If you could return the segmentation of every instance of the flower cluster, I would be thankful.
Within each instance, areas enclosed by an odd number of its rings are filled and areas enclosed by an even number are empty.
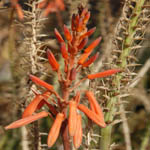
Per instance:
[[[47,16],[49,13],[54,12],[61,11],[65,9],[65,6],[63,0],[50,0],[52,1],[46,0],[42,0],[42,1],[38,3],[37,7],[41,9],[44,8],[43,15],[43,16]],[[22,20],[24,18],[24,14],[22,9],[18,2],[20,0],[11,0],[11,6],[16,9],[16,11],[20,20]]]
[[[73,140],[74,147],[79,148],[82,142],[82,117],[80,111],[84,113],[91,120],[102,128],[106,127],[102,110],[95,98],[93,92],[89,91],[85,91],[85,95],[90,105],[90,108],[87,107],[80,102],[80,93],[78,90],[73,98],[71,95],[74,91],[84,80],[89,79],[93,79],[102,77],[106,77],[110,75],[115,74],[121,70],[116,69],[106,70],[108,71],[101,72],[94,74],[90,74],[85,77],[83,77],[80,81],[76,82],[77,73],[78,75],[82,68],[90,66],[94,62],[98,56],[98,53],[97,53],[91,57],[89,57],[94,49],[99,43],[101,39],[101,36],[94,41],[86,48],[84,49],[85,46],[87,44],[88,38],[95,30],[97,28],[93,28],[88,31],[86,26],[88,21],[90,17],[90,13],[87,8],[80,7],[78,13],[72,15],[71,32],[64,24],[64,34],[66,41],[66,43],[63,38],[60,34],[56,28],[54,32],[60,45],[60,49],[62,56],[64,59],[64,65],[63,73],[61,69],[60,71],[60,66],[52,52],[49,50],[47,50],[47,54],[49,62],[53,71],[57,73],[58,77],[58,81],[60,84],[62,95],[59,95],[51,84],[47,83],[44,81],[33,75],[30,75],[30,79],[36,84],[45,88],[46,90],[41,94],[35,93],[35,97],[23,112],[22,119],[16,121],[9,125],[4,128],[7,129],[17,128],[30,123],[41,118],[49,116],[54,120],[53,124],[49,132],[47,142],[49,148],[53,145],[57,139],[59,135],[62,125],[65,124],[68,129],[68,133]],[[40,110],[43,105],[47,105],[49,109],[49,112],[44,111],[36,113],[37,110]],[[85,49],[81,55],[80,50]],[[67,113],[69,109],[69,116]]]

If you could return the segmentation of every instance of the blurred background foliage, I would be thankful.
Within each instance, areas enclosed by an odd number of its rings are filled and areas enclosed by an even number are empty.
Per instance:
[[[20,94],[20,84],[28,84],[28,72],[25,70],[22,62],[25,61],[18,51],[20,49],[25,53],[27,49],[23,49],[21,44],[24,37],[22,33],[22,29],[17,26],[16,22],[19,21],[16,14],[10,6],[9,8],[9,1],[4,0],[0,2],[0,115],[0,150],[22,150],[22,129],[18,129],[6,131],[4,130],[4,126],[17,119],[21,117],[21,111],[24,107],[24,103],[23,98],[25,99],[25,93],[21,92]],[[150,134],[148,135],[146,134],[150,133],[150,124],[149,120],[150,116],[150,96],[150,62],[147,70],[143,76],[138,84],[132,91],[132,95],[127,98],[126,108],[131,137],[132,146],[133,150],[146,150],[150,150],[150,144],[149,144],[143,149],[141,147],[142,143],[144,145],[145,138],[149,140],[150,143]],[[101,35],[102,37],[102,41],[99,48],[96,50],[101,52],[100,59],[105,60],[109,59],[109,39],[113,37],[115,27],[117,22],[121,15],[123,6],[124,4],[124,0],[82,0],[83,5],[89,8],[91,12],[91,17],[88,26],[90,28],[96,26],[96,31],[93,36],[90,37],[89,41]],[[48,20],[44,22],[44,26],[42,30],[43,33],[49,35],[41,39],[43,42],[49,43],[48,46],[57,52],[60,50],[56,42],[50,42],[55,39],[54,32],[53,32],[56,27],[61,33],[62,31],[63,24],[70,25],[70,20],[72,13],[76,12],[78,6],[82,2],[79,0],[64,0],[65,6],[65,10],[60,12],[50,13],[48,17]],[[147,28],[143,43],[141,48],[136,55],[136,57],[140,66],[135,69],[138,73],[150,58],[150,28]],[[112,142],[116,144],[113,150],[125,150],[125,142],[122,130],[122,123],[117,123],[114,127],[112,135]],[[41,132],[48,132],[51,122],[49,119],[44,119],[39,122]],[[53,149],[61,149],[61,142],[58,140]],[[28,10],[28,7],[26,7],[22,0],[21,5],[24,9]],[[42,138],[42,143],[46,143],[46,134]],[[98,131],[97,127],[93,129],[97,132]],[[94,147],[94,141],[91,146]],[[24,81],[20,80],[24,77]],[[43,147],[42,149],[48,149]]]

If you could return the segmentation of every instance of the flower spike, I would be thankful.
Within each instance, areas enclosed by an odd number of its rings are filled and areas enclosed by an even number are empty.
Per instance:
[[[48,147],[52,147],[55,142],[57,139],[58,138],[61,126],[62,123],[64,119],[64,114],[62,113],[58,113],[54,122],[49,132],[48,136],[48,140],[47,141]]]
[[[30,116],[29,116],[16,121],[5,127],[6,130],[20,127],[26,125],[35,121],[44,117],[47,117],[48,115],[48,113],[44,111],[41,112]]]
[[[51,91],[52,89],[53,91],[53,86],[49,84],[35,76],[34,75],[30,75],[30,79],[35,83],[41,86],[46,88],[47,89]]]
[[[55,58],[53,54],[49,49],[47,52],[48,59],[51,66],[54,71],[58,71],[59,69],[59,65]]]
[[[119,69],[110,69],[112,70],[103,71],[105,72],[100,72],[95,74],[91,74],[87,76],[88,79],[92,79],[99,78],[106,77],[119,72],[122,70]]]

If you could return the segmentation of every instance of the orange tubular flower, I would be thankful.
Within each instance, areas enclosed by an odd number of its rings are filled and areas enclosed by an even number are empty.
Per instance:
[[[69,132],[70,136],[74,136],[75,132],[76,132],[76,128],[77,114],[77,106],[76,102],[71,100],[69,103],[69,109],[70,107],[69,112],[69,120],[68,124]]]
[[[63,58],[67,60],[68,58],[68,53],[66,49],[66,46],[64,42],[62,42],[61,45],[61,51]]]
[[[96,29],[96,27],[95,27],[91,29],[84,34],[80,37],[80,40],[86,37],[88,37],[94,33]]]
[[[47,89],[51,91],[52,89],[53,91],[53,86],[49,84],[35,76],[34,75],[30,75],[30,79],[35,83],[41,86],[46,88]]]
[[[78,64],[82,65],[86,60],[93,50],[99,43],[101,39],[101,37],[98,38],[87,47],[84,52],[79,59]]]
[[[57,112],[53,106],[47,101],[48,97],[47,95],[46,97],[44,96],[50,93],[48,92],[43,93],[45,94],[40,94],[36,95],[36,96],[27,107],[24,111],[22,117],[23,118],[30,116],[38,109],[39,109],[45,104],[49,107],[49,111],[50,110],[52,114],[56,115],[57,113]]]
[[[37,95],[28,106],[24,111],[22,117],[23,118],[27,117],[33,114],[33,111],[34,113],[37,108],[39,104],[43,99],[43,96],[41,95]]]
[[[100,121],[104,123],[102,124],[105,124],[104,120],[104,116],[99,104],[98,103],[95,98],[93,93],[90,91],[86,91],[86,93],[85,93],[90,103],[91,108],[92,106],[92,111],[93,111],[98,115],[100,120],[102,120]]]
[[[55,142],[57,139],[58,138],[61,126],[62,123],[64,119],[64,114],[62,113],[58,113],[54,122],[52,126],[48,135],[48,141],[47,139],[48,147],[52,147],[52,146]]]
[[[109,76],[113,74],[117,74],[116,73],[121,71],[118,69],[111,69],[113,70],[109,70],[102,72],[100,72],[95,74],[91,74],[87,76],[88,79],[92,79],[105,77]]]
[[[91,64],[98,58],[99,54],[98,51],[95,55],[90,58],[88,59],[90,60],[88,60],[82,64],[83,67],[87,67]]]
[[[71,42],[72,40],[72,36],[69,30],[65,24],[64,26],[64,33],[67,40]]]
[[[82,117],[79,113],[77,116],[77,123],[75,135],[74,134],[73,140],[74,146],[76,149],[79,148],[82,142]]]
[[[83,65],[88,57],[91,53],[91,52],[87,53],[83,53],[80,57],[78,63],[79,65]]]
[[[84,53],[88,53],[92,51],[99,43],[101,41],[101,37],[98,38],[93,42],[85,49]]]
[[[86,44],[87,44],[88,40],[88,38],[84,38],[81,42],[78,47],[78,51],[79,50],[83,49]]]
[[[99,119],[99,116],[95,113],[82,104],[79,104],[78,107],[78,109],[84,113],[94,122],[101,127],[104,127],[102,128],[106,127],[105,121],[104,123],[102,118],[102,121],[100,117]]]
[[[53,54],[49,49],[47,52],[49,62],[53,70],[54,71],[58,71],[59,69],[59,65],[55,58]]]
[[[77,29],[77,32],[81,32],[83,28],[83,18],[80,18],[78,23],[77,27],[76,31]]]
[[[62,37],[56,28],[55,27],[54,32],[56,37],[60,44],[61,43],[63,43],[61,42],[65,43]]]
[[[26,125],[35,121],[44,117],[47,117],[48,115],[48,113],[44,111],[41,112],[30,116],[29,116],[22,119],[16,121],[5,127],[6,130],[20,127]]]

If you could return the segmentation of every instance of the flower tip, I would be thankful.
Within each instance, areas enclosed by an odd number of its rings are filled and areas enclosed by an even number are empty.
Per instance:
[[[55,27],[54,32],[56,37],[59,43],[64,42],[64,41],[61,35],[57,29]]]
[[[11,129],[9,126],[9,125],[3,128],[6,130]]]
[[[70,41],[72,41],[72,36],[69,30],[65,24],[64,25],[64,33],[67,40],[68,41],[72,42]]]
[[[55,58],[53,54],[50,50],[47,50],[47,54],[49,62],[49,63],[51,66],[53,70],[54,71],[58,71],[59,69],[59,65]]]

